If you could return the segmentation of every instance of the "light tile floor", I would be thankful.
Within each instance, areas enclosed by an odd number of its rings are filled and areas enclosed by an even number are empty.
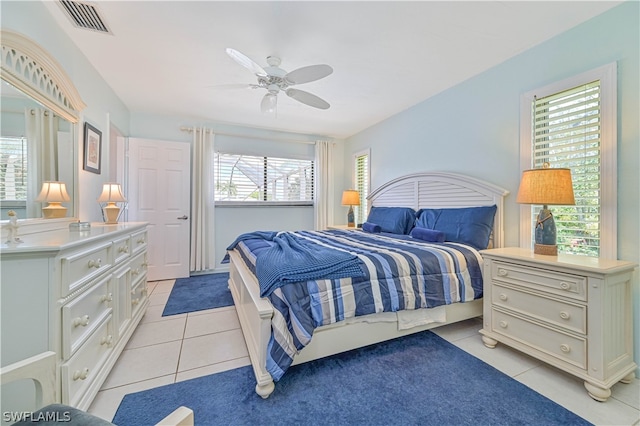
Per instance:
[[[165,317],[161,315],[175,280],[149,282],[150,304],[144,317],[88,411],[108,420],[112,419],[124,395],[135,392],[251,364],[234,307],[229,307]],[[581,380],[544,364],[537,360],[500,344],[494,350],[484,347],[478,332],[482,325],[480,318],[438,328],[434,332],[457,346],[556,402],[596,425],[640,425],[640,379],[630,384],[617,383],[612,389],[612,397],[605,403],[596,402],[587,395]]]

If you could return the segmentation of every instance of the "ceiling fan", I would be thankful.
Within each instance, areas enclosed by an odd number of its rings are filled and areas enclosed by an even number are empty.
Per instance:
[[[257,77],[259,83],[246,85],[229,85],[236,87],[263,88],[268,91],[264,96],[261,102],[261,112],[266,113],[275,113],[277,105],[277,95],[282,91],[288,96],[304,104],[321,109],[328,109],[331,105],[319,97],[308,92],[293,88],[291,86],[318,80],[331,74],[334,70],[328,65],[324,64],[307,66],[288,72],[280,68],[281,59],[274,56],[267,57],[267,67],[262,67],[245,55],[235,49],[227,48],[226,53],[239,64],[253,72]]]

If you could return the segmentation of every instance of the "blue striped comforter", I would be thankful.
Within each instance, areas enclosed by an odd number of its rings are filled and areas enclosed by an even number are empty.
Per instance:
[[[274,316],[272,320],[272,335],[268,346],[267,369],[276,382],[282,377],[293,361],[295,354],[309,344],[315,328],[354,317],[376,313],[434,307],[459,302],[466,302],[482,297],[481,255],[469,246],[456,243],[431,243],[405,236],[336,230],[328,231],[306,231],[290,232],[288,237],[355,254],[361,263],[365,276],[315,280],[287,284],[275,289],[268,297],[274,308]],[[273,242],[260,238],[238,241],[235,248],[255,275],[258,259],[272,246]]]

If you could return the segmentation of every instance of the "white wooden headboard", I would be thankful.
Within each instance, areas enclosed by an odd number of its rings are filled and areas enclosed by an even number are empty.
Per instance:
[[[497,209],[494,221],[493,240],[493,247],[503,247],[504,240],[503,200],[508,195],[509,191],[487,182],[461,174],[445,172],[424,172],[399,177],[383,185],[375,190],[368,196],[369,206],[386,207],[410,207],[416,210],[423,208],[453,208],[496,205]]]

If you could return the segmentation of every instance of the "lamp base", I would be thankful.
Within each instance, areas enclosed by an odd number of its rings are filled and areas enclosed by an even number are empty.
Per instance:
[[[42,208],[43,217],[46,219],[57,218],[62,218],[66,217],[67,208],[61,205],[60,202],[50,202],[46,207]]]
[[[117,224],[118,214],[119,216],[120,209],[115,203],[111,202],[109,202],[103,209],[106,224]]]
[[[355,227],[355,222],[354,211],[352,206],[350,206],[348,213],[347,226],[350,227]]]
[[[539,244],[536,243],[534,246],[534,253],[537,254],[544,255],[557,256],[557,245],[553,245]]]

